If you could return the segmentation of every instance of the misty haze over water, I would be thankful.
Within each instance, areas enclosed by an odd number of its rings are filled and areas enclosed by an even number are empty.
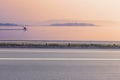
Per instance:
[[[65,41],[63,40],[74,41],[120,41],[119,32],[120,27],[119,29],[119,27],[98,27],[94,26],[94,27],[89,26],[85,27],[79,26],[81,27],[75,26],[70,27],[66,26],[61,26],[63,27],[57,26],[31,26],[33,27],[28,26],[27,29],[28,30],[23,30],[23,27],[1,27],[0,30],[0,40],[60,40]],[[113,32],[115,33],[111,33],[111,29]],[[103,34],[106,33],[107,35]]]

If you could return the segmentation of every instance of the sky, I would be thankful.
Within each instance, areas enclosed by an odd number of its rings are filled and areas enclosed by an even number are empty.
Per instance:
[[[34,23],[38,23],[42,21],[57,20],[95,20],[112,21],[120,21],[120,0],[0,0],[0,22],[8,22],[30,24]]]
[[[120,0],[0,0],[0,23],[8,23],[27,24],[32,24],[36,25],[44,23],[52,22],[57,22],[62,21],[60,22],[75,21],[81,21],[84,23],[91,23],[97,25],[99,25],[98,28],[90,28],[92,27],[81,28],[77,30],[77,28],[75,28],[71,30],[71,28],[67,29],[67,28],[62,28],[60,31],[56,29],[56,30],[48,28],[44,28],[46,29],[42,31],[45,32],[49,31],[48,32],[48,33],[41,34],[39,33],[41,29],[35,30],[33,36],[36,36],[36,34],[39,34],[38,38],[39,37],[40,39],[44,39],[48,40],[53,39],[71,40],[103,40],[107,41],[109,40],[120,41],[119,33],[120,27],[119,28],[120,24]],[[70,29],[70,31],[68,32],[66,31]],[[26,34],[31,36],[31,35],[26,33]],[[6,34],[6,38],[7,36],[9,34]],[[14,37],[12,33],[11,36]],[[2,36],[5,37],[5,34]],[[112,28],[110,27],[108,26],[112,26]],[[40,36],[44,36],[44,38],[42,37]],[[53,35],[51,34],[52,32],[53,34]]]

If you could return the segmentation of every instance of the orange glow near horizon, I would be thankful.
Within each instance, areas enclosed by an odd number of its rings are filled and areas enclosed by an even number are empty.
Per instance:
[[[40,37],[42,40],[84,40],[82,41],[86,40],[91,41],[89,40],[96,41],[120,41],[120,36],[119,38],[120,30],[119,32],[120,28],[120,27],[114,27],[116,28],[112,27],[55,27],[57,28],[53,27],[48,27],[50,28],[46,27],[42,27],[38,28],[40,27],[35,28],[37,27],[31,29],[34,31],[34,34],[31,34],[31,36],[35,37],[33,38],[39,40]],[[40,35],[37,35],[38,34]]]

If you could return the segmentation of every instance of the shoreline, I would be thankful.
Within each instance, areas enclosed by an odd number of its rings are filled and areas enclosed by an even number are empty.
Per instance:
[[[120,44],[94,44],[86,43],[87,44],[83,43],[85,44],[79,43],[45,43],[47,42],[43,43],[37,43],[33,42],[35,43],[23,42],[16,43],[12,42],[0,42],[0,48],[29,48],[44,49],[120,49]]]

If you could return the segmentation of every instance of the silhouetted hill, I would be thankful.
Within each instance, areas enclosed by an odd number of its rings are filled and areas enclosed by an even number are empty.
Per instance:
[[[53,24],[50,24],[50,26],[97,26],[95,24],[87,23],[57,23]]]
[[[18,24],[10,23],[0,23],[0,26],[20,26]]]

